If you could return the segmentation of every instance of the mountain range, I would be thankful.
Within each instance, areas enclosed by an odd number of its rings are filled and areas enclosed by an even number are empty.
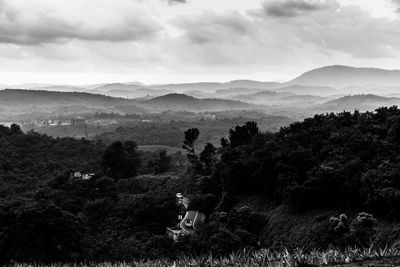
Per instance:
[[[94,94],[79,92],[58,92],[39,90],[7,89],[0,91],[0,119],[6,119],[18,116],[28,118],[45,116],[66,116],[69,114],[85,114],[97,112],[112,112],[126,114],[152,112],[159,112],[168,110],[201,112],[202,111],[213,111],[234,110],[259,109],[257,105],[234,100],[220,99],[202,99],[196,98],[182,94],[169,94],[158,97],[147,99],[129,99],[112,97],[99,94]]]
[[[315,69],[308,71],[289,81],[280,83],[278,82],[264,82],[249,80],[236,80],[224,83],[212,82],[147,85],[139,82],[117,83],[97,84],[77,86],[73,85],[29,84],[24,84],[16,86],[8,85],[1,85],[5,88],[31,89],[38,90],[70,92],[84,92],[98,94],[102,94],[116,97],[133,98],[154,97],[174,93],[183,93],[201,98],[223,98],[237,95],[252,94],[264,91],[288,92],[296,94],[305,95],[328,96],[342,94],[358,94],[362,93],[379,94],[399,93],[400,89],[400,70],[389,70],[374,68],[359,68],[337,65],[333,65]]]
[[[389,70],[374,68],[356,68],[347,66],[336,65],[332,66],[328,66],[306,72],[298,77],[286,83],[286,85],[318,86],[326,86],[336,88],[340,88],[353,86],[374,87],[372,86],[387,87],[400,87],[400,70]]]
[[[380,106],[396,105],[400,104],[400,70],[386,70],[374,68],[357,68],[345,66],[334,65],[308,71],[290,81],[281,83],[275,82],[263,82],[248,80],[237,80],[224,83],[188,83],[182,84],[148,85],[138,82],[96,84],[79,86],[42,84],[22,84],[21,88],[25,87],[30,90],[6,90],[0,91],[0,115],[37,114],[50,114],[90,113],[100,111],[125,113],[146,112],[156,112],[168,110],[208,111],[257,109],[280,114],[291,113],[295,115],[311,112],[325,112],[358,109],[362,110],[373,109]]]

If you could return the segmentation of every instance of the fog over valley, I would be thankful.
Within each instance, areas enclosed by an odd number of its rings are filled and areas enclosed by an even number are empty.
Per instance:
[[[329,266],[354,267],[400,267],[400,0],[40,0],[0,0],[0,265],[10,267],[62,267],[66,266],[95,267],[155,266],[306,267]]]

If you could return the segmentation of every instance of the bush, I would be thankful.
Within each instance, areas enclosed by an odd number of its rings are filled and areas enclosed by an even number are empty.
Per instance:
[[[350,222],[345,214],[342,214],[338,217],[330,217],[329,222],[328,230],[330,242],[335,246],[343,248],[349,246],[355,246],[368,247],[372,243],[374,235],[376,234],[376,230],[377,220],[370,214],[362,212]]]

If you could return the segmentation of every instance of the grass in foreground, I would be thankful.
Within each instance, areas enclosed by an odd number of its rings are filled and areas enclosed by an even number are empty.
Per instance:
[[[372,247],[365,249],[353,248],[349,248],[343,251],[336,250],[320,251],[315,250],[307,253],[300,249],[292,251],[286,250],[279,252],[273,252],[266,249],[254,252],[248,251],[233,253],[226,257],[215,258],[211,255],[196,257],[183,257],[175,261],[169,260],[147,260],[131,262],[109,263],[110,262],[98,263],[62,264],[49,264],[51,265],[16,263],[9,265],[15,267],[89,267],[95,266],[106,267],[136,267],[169,266],[173,267],[184,266],[226,266],[233,267],[246,266],[253,267],[257,266],[276,267],[291,267],[322,266],[332,265],[364,261],[374,259],[393,257],[400,257],[400,250],[397,246],[376,249]]]

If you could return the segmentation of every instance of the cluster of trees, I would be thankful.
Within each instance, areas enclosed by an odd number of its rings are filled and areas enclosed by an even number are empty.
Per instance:
[[[162,173],[168,171],[173,163],[173,156],[167,155],[165,151],[155,152],[139,152],[134,141],[115,142],[107,147],[102,144],[82,139],[78,140],[70,138],[53,138],[33,132],[23,133],[17,124],[10,127],[0,126],[0,201],[0,264],[11,260],[35,262],[40,261],[45,262],[91,260],[119,260],[157,256],[157,250],[163,250],[158,244],[163,244],[165,250],[159,252],[166,257],[174,255],[174,243],[164,235],[166,226],[175,224],[177,216],[175,197],[175,187],[166,188],[165,180],[157,179],[151,183],[134,177],[139,173]],[[89,180],[84,180],[73,176],[75,172],[96,174]]]
[[[0,126],[0,198],[15,198],[16,195],[23,197],[28,193],[41,188],[46,181],[59,175],[66,172],[73,171],[96,172],[100,167],[100,158],[104,148],[102,144],[89,141],[83,139],[77,140],[70,138],[57,139],[31,132],[23,134],[19,126],[14,124],[10,127]]]
[[[222,201],[222,195],[259,195],[278,203],[288,203],[295,211],[303,211],[315,208],[342,208],[354,210],[364,210],[389,219],[400,219],[400,110],[396,107],[384,107],[372,112],[361,113],[357,111],[353,113],[347,112],[318,115],[283,128],[277,133],[261,133],[255,123],[249,122],[230,131],[228,139],[222,139],[220,148],[211,150],[217,152],[217,161],[213,161],[211,178],[204,185],[204,193],[213,193]],[[199,161],[204,166],[205,162],[195,155],[195,160],[190,161],[195,171]],[[194,138],[187,131],[186,139]],[[193,154],[189,149],[189,160],[193,158]],[[208,151],[207,146],[202,153]]]

